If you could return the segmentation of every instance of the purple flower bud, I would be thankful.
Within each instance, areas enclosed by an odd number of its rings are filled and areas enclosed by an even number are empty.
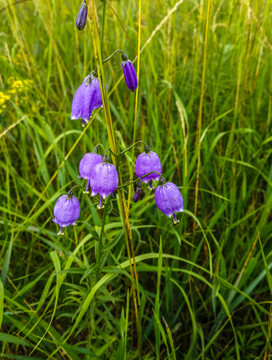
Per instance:
[[[84,126],[89,120],[91,116],[93,110],[99,107],[103,107],[99,80],[92,75],[88,75],[83,81],[82,85],[78,88],[74,96],[72,104],[71,113],[71,119],[73,120],[82,118],[82,126]]]
[[[133,202],[137,202],[139,200],[141,191],[141,181],[139,181],[135,187],[135,192],[133,198]]]
[[[100,197],[100,202],[98,206],[99,209],[103,208],[102,203],[102,199],[104,199],[114,192],[118,185],[119,180],[117,170],[113,164],[108,163],[108,158],[106,154],[103,159],[103,163],[99,163],[95,165],[91,174],[90,184],[92,191],[92,197],[99,193]]]
[[[87,183],[86,189],[83,193],[89,193],[89,187],[91,176],[92,171],[95,165],[96,165],[103,162],[103,157],[96,152],[96,148],[95,148],[93,153],[87,153],[85,154],[80,162],[79,167],[79,172],[81,177],[88,180]]]
[[[176,217],[175,212],[182,212],[183,210],[183,199],[181,194],[177,186],[174,184],[170,182],[166,182],[164,178],[161,176],[159,181],[160,185],[156,188],[155,193],[155,201],[157,206],[163,213],[169,217],[173,216],[174,218],[174,223],[175,223],[179,222]]]
[[[122,66],[124,75],[126,83],[128,88],[133,92],[136,90],[138,85],[136,72],[132,63],[126,56],[125,54],[122,54],[122,61],[123,59]]]
[[[145,147],[145,152],[139,155],[136,161],[135,168],[136,173],[137,177],[141,177],[153,171],[155,171],[161,174],[162,170],[162,168],[160,160],[158,156],[155,152],[151,151],[150,150],[148,146]],[[141,179],[142,182],[146,183],[150,182],[150,187],[151,191],[153,189],[152,184],[152,180],[158,181],[160,177],[157,173],[153,173]]]
[[[76,26],[78,30],[83,30],[84,26],[85,28],[87,18],[88,10],[88,8],[86,2],[84,1],[81,5],[76,21]]]
[[[71,194],[68,193],[68,195],[62,195],[57,201],[53,211],[55,218],[52,220],[60,226],[60,230],[58,234],[59,235],[63,235],[62,230],[63,227],[66,227],[70,225],[76,225],[75,222],[79,217],[80,215],[80,207],[79,202],[77,198]]]

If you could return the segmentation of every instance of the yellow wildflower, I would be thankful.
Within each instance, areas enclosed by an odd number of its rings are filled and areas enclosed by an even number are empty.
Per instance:
[[[2,92],[0,92],[0,99],[4,99],[4,101],[9,100],[10,99],[10,95],[8,95]]]
[[[12,83],[12,87],[20,90],[24,86],[22,81],[21,80],[17,80]]]

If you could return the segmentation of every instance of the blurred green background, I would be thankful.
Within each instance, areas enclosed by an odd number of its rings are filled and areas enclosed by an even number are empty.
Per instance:
[[[105,233],[102,237],[102,263],[97,265],[97,246],[102,224],[102,214],[95,209],[99,199],[82,194],[82,189],[77,188],[73,194],[80,199],[81,213],[77,228],[67,227],[63,238],[56,235],[58,228],[52,221],[55,200],[78,182],[78,166],[80,159],[98,143],[109,146],[104,110],[95,112],[88,126],[82,129],[81,120],[71,121],[70,114],[73,95],[82,81],[96,66],[92,28],[89,23],[81,33],[74,27],[81,1],[37,0],[16,1],[0,0],[0,200],[0,324],[0,358],[16,359],[268,359],[271,354],[271,306],[272,284],[271,270],[272,192],[271,122],[272,98],[272,33],[271,26],[272,4],[270,0],[206,0],[106,1],[96,1],[100,35],[104,29],[102,58],[106,58],[117,49],[122,49],[132,61],[138,56],[139,10],[141,5],[141,19],[138,105],[135,118],[135,94],[129,91],[122,76],[121,58],[118,54],[104,66],[111,113],[118,145],[122,150],[132,144],[134,127],[136,140],[146,141],[161,159],[164,176],[179,187],[184,199],[184,213],[178,215],[180,223],[175,225],[156,208],[153,193],[144,188],[144,196],[138,203],[130,205],[129,216],[136,258],[139,284],[138,324],[135,319],[134,296],[118,196],[112,200],[113,211],[106,216]],[[138,145],[133,156],[128,151],[120,163],[124,183],[130,179],[130,170],[144,146]]]

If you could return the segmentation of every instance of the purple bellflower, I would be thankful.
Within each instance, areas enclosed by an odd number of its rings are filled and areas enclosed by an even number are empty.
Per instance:
[[[93,110],[103,106],[101,93],[99,80],[92,74],[86,77],[83,81],[82,85],[78,88],[75,94],[72,102],[71,115],[71,119],[73,120],[82,118],[82,126],[84,126],[89,120],[91,116]]]
[[[145,152],[139,155],[136,161],[135,168],[136,173],[137,177],[141,177],[153,171],[157,171],[160,175],[162,171],[162,168],[160,160],[158,156],[155,152],[151,151],[148,145],[146,145],[145,148]],[[158,181],[160,177],[157,173],[153,173],[148,175],[141,179],[142,182],[146,183],[150,183],[149,189],[151,190],[153,189],[152,184],[152,180]]]
[[[81,161],[80,160],[79,169],[80,177],[89,180],[87,181],[86,190],[83,192],[89,194],[89,188],[91,176],[92,171],[96,164],[104,162],[103,161],[103,157],[99,154],[97,152],[97,147],[95,147],[92,153],[86,153],[83,157]]]
[[[71,225],[76,225],[75,222],[79,217],[80,215],[80,207],[78,199],[74,196],[73,196],[71,191],[69,191],[67,195],[63,195],[59,198],[58,199],[54,207],[54,208],[53,212],[55,217],[53,221],[60,226],[60,231],[59,229],[58,235],[64,235],[63,231],[62,233],[62,228]]]
[[[181,194],[178,188],[174,183],[168,182],[161,176],[159,180],[160,185],[156,188],[155,193],[155,201],[157,206],[163,213],[169,217],[173,216],[175,224],[179,222],[176,217],[175,212],[183,212],[183,199]]]
[[[76,21],[76,25],[77,29],[81,31],[85,27],[87,18],[88,10],[88,8],[85,0],[84,0],[82,4],[81,5]]]
[[[107,197],[115,191],[118,185],[119,180],[117,170],[113,164],[108,163],[109,159],[108,155],[104,155],[102,163],[98,163],[93,169],[91,175],[90,184],[92,191],[92,197],[99,193],[100,197],[100,202],[98,206],[97,205],[98,209],[103,209],[102,200]]]
[[[138,84],[136,72],[132,63],[123,52],[122,57],[122,66],[125,79],[126,83],[128,88],[133,92],[137,89]]]

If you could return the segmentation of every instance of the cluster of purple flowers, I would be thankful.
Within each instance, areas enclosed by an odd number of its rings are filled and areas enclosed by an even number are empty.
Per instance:
[[[139,179],[136,184],[136,190],[133,199],[134,202],[138,201],[140,197],[141,187],[142,183],[149,184],[148,188],[152,190],[154,189],[152,181],[159,181],[159,185],[155,191],[155,201],[158,208],[166,215],[174,218],[174,223],[178,223],[175,212],[183,212],[183,198],[177,186],[171,182],[167,182],[161,174],[162,168],[160,160],[157,154],[151,150],[146,144],[144,152],[137,157],[135,168],[136,174]],[[106,152],[103,158],[98,152],[98,147],[97,145],[91,153],[86,153],[81,160],[79,166],[80,177],[87,180],[87,184],[84,193],[88,194],[91,187],[91,196],[100,195],[100,201],[97,206],[100,210],[104,207],[102,203],[105,198],[112,194],[117,189],[119,181],[117,170],[113,164],[109,163],[109,158]],[[60,227],[59,235],[63,235],[62,228],[71,225],[75,225],[75,221],[79,218],[80,210],[78,199],[72,195],[72,190],[66,195],[61,196],[57,201],[54,208],[54,220]]]
[[[162,168],[160,160],[157,154],[150,150],[149,146],[146,145],[143,153],[138,156],[135,167],[136,175],[140,178],[142,182],[149,183],[149,189],[153,190],[152,180],[159,181],[159,185],[155,191],[155,201],[157,206],[163,213],[169,217],[174,217],[174,223],[179,222],[176,217],[175,212],[183,212],[183,199],[181,194],[177,186],[171,182],[167,182],[161,174]],[[135,194],[133,199],[135,202],[139,200],[141,187],[141,182],[137,183]],[[143,176],[147,174],[147,176]]]

